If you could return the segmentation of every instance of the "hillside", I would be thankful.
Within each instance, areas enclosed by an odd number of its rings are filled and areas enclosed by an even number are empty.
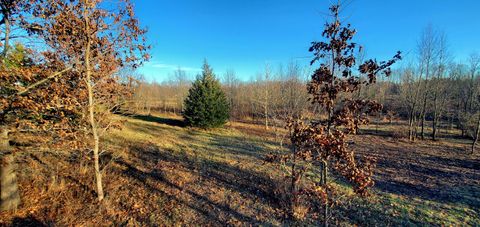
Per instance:
[[[29,225],[162,225],[166,226],[179,225],[280,225],[285,224],[281,210],[282,200],[274,193],[282,181],[279,168],[263,163],[264,156],[270,152],[283,150],[272,131],[266,132],[259,126],[245,123],[231,122],[225,128],[206,131],[182,127],[182,123],[178,117],[166,115],[118,117],[125,121],[123,129],[111,132],[106,139],[113,149],[103,153],[102,160],[106,198],[102,205],[98,203],[92,186],[94,181],[90,166],[92,162],[87,154],[72,153],[65,151],[48,151],[26,152],[18,154],[20,192],[23,200],[17,212],[5,212],[0,215],[0,224],[22,226]],[[461,144],[445,142],[412,143],[402,139],[397,140],[379,135],[360,135],[355,137],[352,145],[357,151],[378,157],[376,181],[372,196],[365,198],[356,198],[343,182],[336,182],[342,194],[338,207],[333,210],[334,219],[333,223],[349,225],[431,225],[474,225],[480,223],[480,169],[479,155],[468,155]],[[303,224],[314,224],[307,218]]]

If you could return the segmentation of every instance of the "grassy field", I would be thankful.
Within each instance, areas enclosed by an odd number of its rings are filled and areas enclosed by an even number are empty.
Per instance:
[[[291,223],[284,222],[280,200],[275,190],[283,180],[279,175],[280,168],[263,163],[264,156],[270,152],[283,150],[279,142],[279,132],[266,131],[260,126],[244,123],[230,122],[225,128],[205,131],[183,127],[180,119],[176,116],[157,115],[145,116],[118,117],[125,121],[124,128],[110,133],[104,140],[108,149],[103,152],[102,161],[106,198],[103,204],[96,203],[90,154],[63,151],[31,152],[18,155],[20,189],[23,202],[18,211],[0,213],[0,224],[23,226],[28,225],[142,225],[169,226],[192,225],[236,226],[255,225],[277,226]],[[413,143],[402,139],[393,139],[384,132],[397,130],[392,126],[385,126],[378,131],[385,133],[366,133],[352,138],[352,148],[363,154],[375,156],[378,160],[376,184],[369,198],[357,198],[344,182],[338,181],[337,186],[342,192],[339,205],[334,209],[332,223],[339,225],[480,225],[480,154],[470,155],[465,149],[464,141],[434,142],[430,141]],[[314,225],[308,218],[301,224]]]

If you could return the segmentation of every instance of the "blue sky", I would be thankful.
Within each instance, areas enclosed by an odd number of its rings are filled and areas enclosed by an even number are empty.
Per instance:
[[[150,81],[160,82],[170,79],[173,71],[179,67],[185,70],[192,78],[201,67],[204,58],[206,58],[220,77],[228,69],[233,69],[242,80],[254,78],[257,73],[262,71],[266,63],[274,66],[294,61],[306,66],[312,55],[308,51],[310,41],[321,39],[321,33],[326,19],[325,15],[332,0],[157,0],[134,0],[136,13],[142,24],[149,28],[148,39],[153,47],[151,51],[152,59],[139,70]],[[357,42],[364,46],[368,57],[374,57],[380,60],[393,56],[397,50],[404,52],[407,58],[413,57],[417,40],[423,28],[430,24],[447,34],[450,50],[457,61],[464,61],[471,52],[480,51],[480,0],[352,0],[343,13],[343,19],[357,29]]]

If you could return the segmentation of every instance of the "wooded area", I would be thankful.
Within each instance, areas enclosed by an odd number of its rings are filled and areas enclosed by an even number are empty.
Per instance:
[[[393,70],[390,77],[379,76],[377,83],[355,92],[355,97],[360,98],[377,100],[383,107],[382,111],[372,116],[374,120],[372,124],[385,122],[402,124],[406,123],[399,132],[399,136],[408,138],[413,141],[417,139],[428,139],[437,140],[443,137],[451,137],[457,134],[455,130],[459,130],[461,137],[475,139],[480,112],[480,102],[479,98],[480,90],[480,56],[477,52],[472,54],[467,62],[455,62],[451,60],[453,56],[449,55],[449,50],[453,45],[447,45],[446,35],[428,26],[420,36],[416,54],[415,61],[403,62]],[[245,81],[240,80],[233,70],[223,73],[222,84],[230,102],[232,120],[245,120],[263,124],[267,129],[269,125],[283,127],[288,117],[323,114],[309,103],[306,85],[312,68],[301,67],[298,63],[293,62],[286,65],[281,64],[275,69],[269,65],[265,67],[264,72],[256,75],[255,80]],[[139,84],[131,101],[136,106],[130,105],[128,110],[132,112],[148,112],[157,111],[165,113],[179,113],[182,108],[182,104],[190,83],[185,72],[178,68],[172,80],[160,83],[155,83],[139,80]],[[473,146],[469,149],[473,152]]]
[[[310,65],[295,60],[278,64],[266,63],[249,81],[231,69],[219,73],[204,60],[201,73],[194,75],[179,67],[165,81],[158,83],[147,79],[138,70],[150,57],[151,48],[146,29],[136,16],[133,3],[129,0],[108,1],[100,0],[1,0],[0,5],[0,190],[1,205],[0,225],[24,226],[29,225],[219,225],[376,225],[475,225],[479,223],[478,153],[480,130],[480,54],[473,51],[466,62],[453,56],[455,43],[449,43],[448,34],[432,25],[426,26],[418,36],[414,51],[390,53],[390,59],[368,59],[365,48],[355,42],[356,30],[340,16],[345,5],[341,0],[331,6],[321,39],[310,42]]]

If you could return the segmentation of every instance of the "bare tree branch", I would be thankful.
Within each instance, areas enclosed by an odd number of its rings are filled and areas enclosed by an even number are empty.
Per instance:
[[[72,69],[72,67],[68,67],[63,70],[55,73],[29,86],[25,89],[22,91],[17,92],[15,95],[20,96],[27,94],[29,91],[36,87],[45,83],[50,80],[63,75],[66,72]]]

